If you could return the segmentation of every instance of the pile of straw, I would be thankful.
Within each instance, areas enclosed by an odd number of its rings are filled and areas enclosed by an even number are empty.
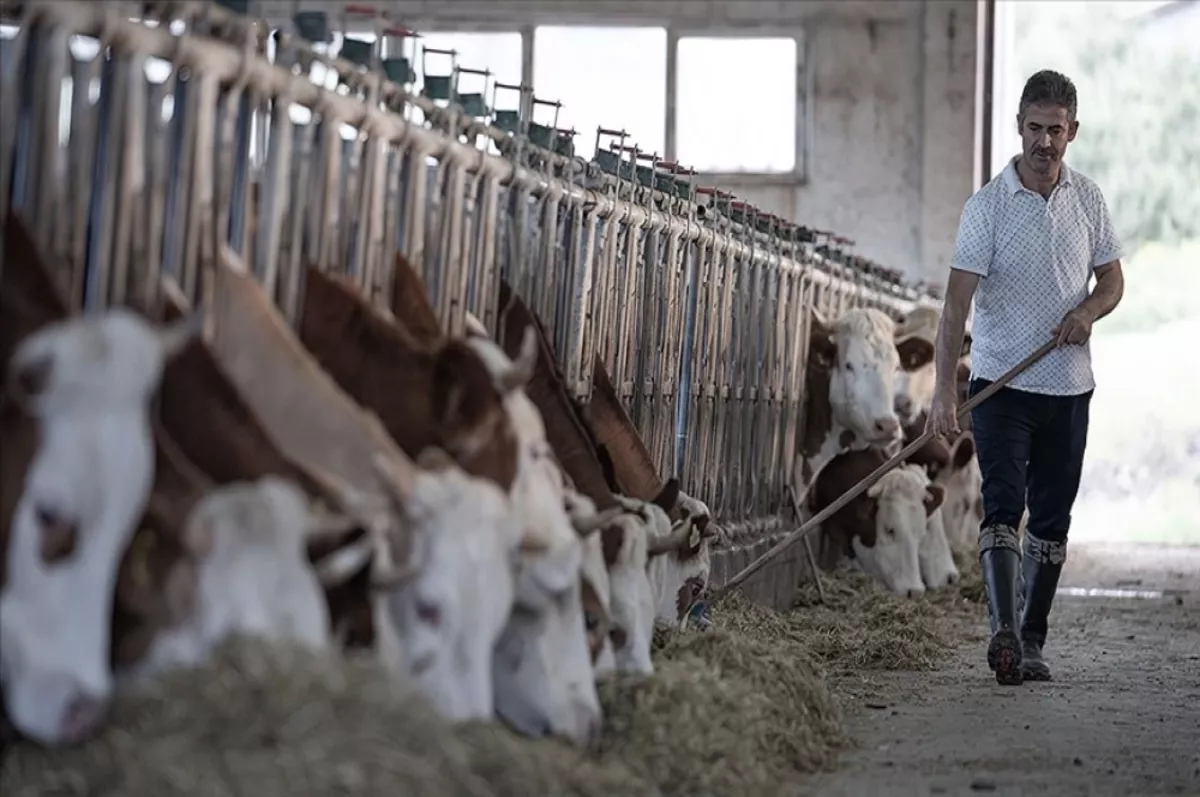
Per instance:
[[[934,669],[959,639],[963,591],[956,585],[915,600],[896,599],[860,571],[839,570],[821,577],[827,602],[821,603],[814,585],[808,583],[801,588],[796,609],[785,616],[793,634],[806,641],[816,658],[833,673],[861,670],[910,670],[925,671]]]
[[[70,750],[48,751],[21,744],[0,765],[0,792],[6,797],[128,797],[133,794],[160,797],[315,797],[319,795],[475,797],[694,795],[779,794],[779,783],[830,764],[845,741],[838,708],[818,668],[799,640],[775,636],[763,622],[746,618],[770,613],[735,603],[722,608],[713,631],[667,636],[656,656],[657,674],[645,679],[620,678],[601,684],[606,724],[599,754],[582,753],[555,741],[529,742],[496,725],[446,726],[419,697],[371,663],[233,640],[203,669],[175,672],[118,701],[110,727],[91,743]],[[759,627],[763,637],[737,631]]]

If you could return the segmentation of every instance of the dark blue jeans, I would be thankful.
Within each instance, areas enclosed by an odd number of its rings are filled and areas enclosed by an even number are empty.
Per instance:
[[[982,493],[985,516],[982,528],[1003,524],[1016,530],[1026,505],[1029,511],[1027,530],[1033,537],[1050,542],[1065,542],[1070,526],[1071,512],[1079,487],[1085,450],[1092,391],[1074,396],[1057,396],[1038,394],[1005,387],[972,411],[971,418],[982,482]],[[971,379],[968,394],[974,396],[990,384],[989,380]]]

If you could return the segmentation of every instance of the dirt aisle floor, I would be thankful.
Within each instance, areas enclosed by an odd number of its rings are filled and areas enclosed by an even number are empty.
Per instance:
[[[1060,596],[1055,606],[1047,655],[1056,680],[1017,687],[998,687],[984,660],[986,620],[964,627],[962,644],[943,668],[931,673],[876,673],[842,678],[836,683],[857,748],[844,755],[839,771],[814,778],[809,793],[816,795],[895,795],[966,794],[1152,797],[1159,795],[1200,795],[1200,549],[1093,547],[1072,552],[1063,581],[1065,587],[1165,591],[1162,599]]]

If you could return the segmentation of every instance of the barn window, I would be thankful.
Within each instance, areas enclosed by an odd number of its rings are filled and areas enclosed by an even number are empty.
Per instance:
[[[797,117],[797,43],[795,38],[729,38],[683,37],[678,40],[676,82],[676,152],[678,161],[704,172],[727,173],[790,173],[796,168]]]
[[[591,159],[595,147],[597,127],[626,130],[630,135],[629,144],[637,144],[642,151],[664,154],[666,86],[666,29],[659,27],[559,27],[543,26],[536,29],[534,36],[534,84],[539,99],[558,100],[564,104],[559,116],[559,128],[576,128],[575,149],[577,155]],[[539,108],[534,119],[548,125],[553,118],[553,108]]]

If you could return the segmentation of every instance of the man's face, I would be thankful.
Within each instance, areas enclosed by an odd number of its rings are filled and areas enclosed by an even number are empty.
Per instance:
[[[1067,110],[1061,106],[1030,105],[1022,116],[1018,116],[1018,128],[1022,141],[1023,159],[1035,173],[1048,174],[1055,172],[1059,166],[1069,143],[1074,140],[1078,129],[1078,122],[1069,119]]]

